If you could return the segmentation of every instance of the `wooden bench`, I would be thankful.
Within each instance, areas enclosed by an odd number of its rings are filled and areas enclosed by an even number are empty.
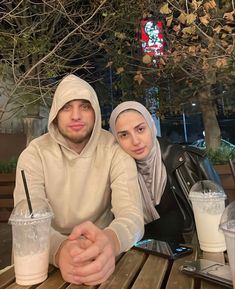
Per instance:
[[[7,222],[10,216],[12,210],[14,206],[13,197],[13,193],[15,185],[15,175],[14,173],[12,174],[0,174],[0,222]]]
[[[235,182],[229,164],[226,164],[222,165],[214,165],[215,170],[216,170],[220,177],[224,191],[228,194],[228,197],[230,201],[235,201]]]

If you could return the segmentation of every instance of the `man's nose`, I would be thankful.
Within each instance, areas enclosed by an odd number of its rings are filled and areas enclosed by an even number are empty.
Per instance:
[[[81,117],[81,112],[79,108],[80,107],[75,107],[77,106],[73,107],[72,111],[72,115],[71,116],[73,120],[79,120]]]

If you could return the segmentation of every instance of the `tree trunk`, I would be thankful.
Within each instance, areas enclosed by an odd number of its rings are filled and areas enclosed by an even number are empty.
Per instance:
[[[216,113],[216,109],[215,105],[211,99],[211,85],[209,84],[203,87],[200,91],[198,95],[201,109],[204,126],[205,132],[205,138],[208,150],[209,149],[216,149],[220,144],[221,133],[219,125],[217,120]]]
[[[23,118],[24,128],[24,129],[26,136],[26,146],[35,138],[41,135],[42,133],[42,117],[38,116],[39,117],[27,116]]]

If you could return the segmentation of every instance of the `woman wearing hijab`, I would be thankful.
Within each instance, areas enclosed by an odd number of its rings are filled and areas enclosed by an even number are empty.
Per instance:
[[[137,164],[139,184],[142,192],[142,197],[145,222],[145,233],[143,239],[150,238],[171,241],[186,242],[190,241],[194,230],[194,221],[192,208],[188,196],[190,189],[195,182],[205,179],[210,179],[220,183],[219,179],[213,168],[206,157],[205,152],[197,148],[170,143],[164,139],[156,137],[157,133],[154,121],[147,109],[142,104],[132,101],[120,103],[113,111],[110,118],[110,127],[113,134],[123,149],[135,159]]]

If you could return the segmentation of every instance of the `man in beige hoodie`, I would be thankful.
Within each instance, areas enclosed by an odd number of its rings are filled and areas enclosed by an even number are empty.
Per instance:
[[[52,223],[50,243],[50,262],[60,268],[63,277],[66,281],[77,284],[97,284],[106,280],[115,269],[115,256],[132,247],[134,243],[142,237],[144,228],[140,193],[137,178],[137,173],[134,160],[123,151],[115,141],[111,134],[101,128],[101,112],[95,91],[88,83],[74,75],[69,75],[62,80],[56,90],[49,116],[48,127],[48,133],[32,141],[26,149],[22,152],[17,165],[16,185],[14,193],[15,204],[25,198],[23,183],[20,172],[24,170],[27,180],[31,197],[40,197],[48,200],[54,212],[54,217]]]

